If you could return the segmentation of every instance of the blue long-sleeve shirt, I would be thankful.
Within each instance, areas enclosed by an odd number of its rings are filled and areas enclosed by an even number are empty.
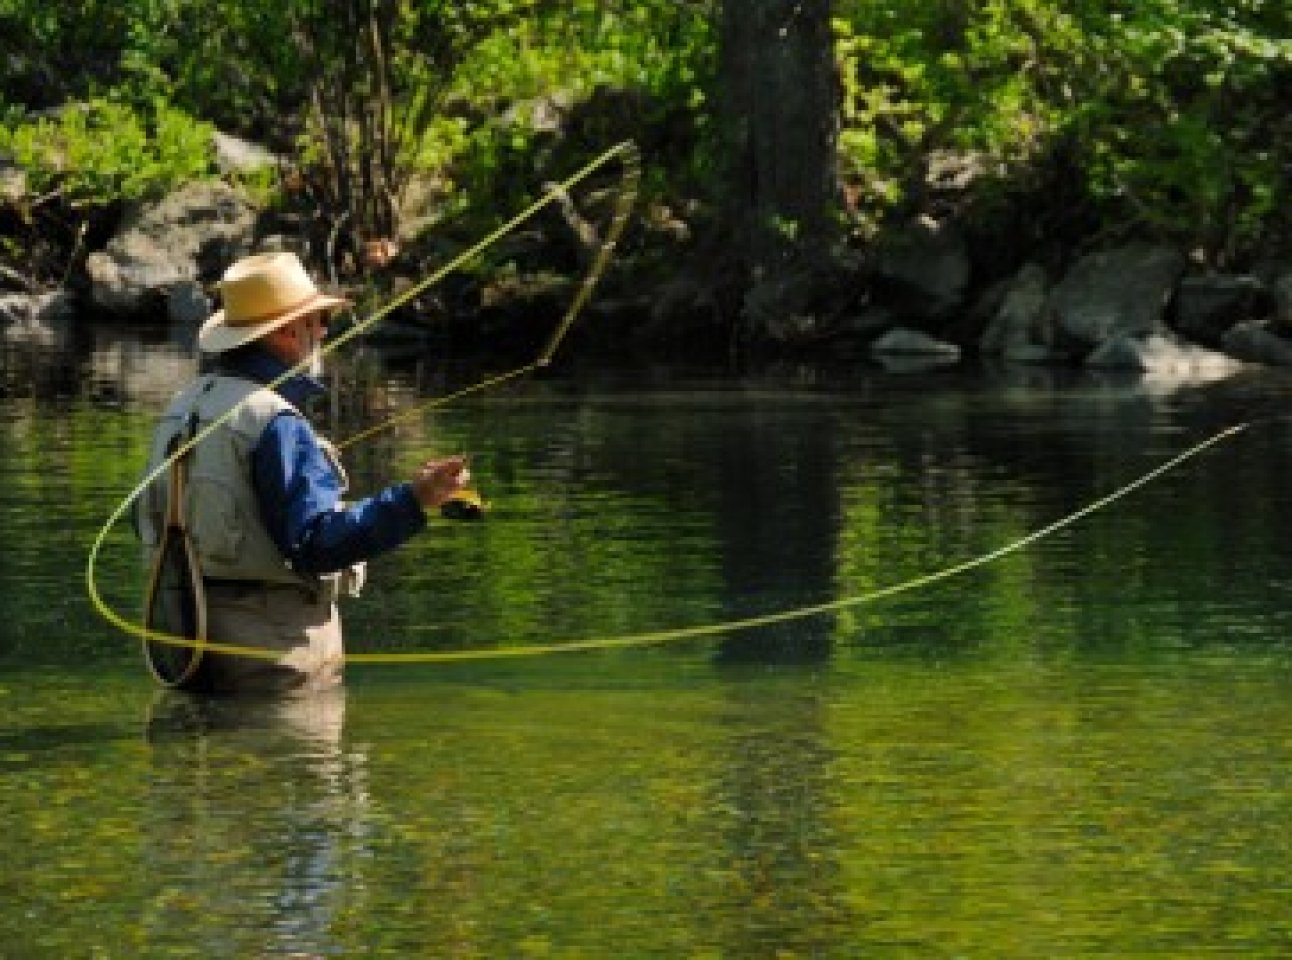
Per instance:
[[[252,451],[252,483],[265,527],[278,548],[298,572],[316,574],[335,572],[399,546],[426,526],[426,516],[408,483],[396,484],[374,495],[342,507],[340,481],[310,424],[296,412],[286,411],[273,417]],[[289,366],[255,344],[224,355],[218,372],[268,384],[287,371]],[[300,410],[312,398],[327,393],[322,383],[300,374],[283,382],[275,390]]]

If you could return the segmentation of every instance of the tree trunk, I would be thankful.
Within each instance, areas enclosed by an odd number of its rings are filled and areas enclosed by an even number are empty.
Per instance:
[[[734,237],[734,251],[754,284],[774,283],[801,267],[805,260],[819,260],[828,246],[839,191],[837,165],[838,91],[831,27],[831,0],[725,0],[722,12],[722,36],[719,72],[721,122],[726,163],[725,220]],[[746,331],[758,338],[761,330]]]

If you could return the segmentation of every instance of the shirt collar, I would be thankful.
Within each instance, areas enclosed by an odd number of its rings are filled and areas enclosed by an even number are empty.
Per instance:
[[[282,376],[291,366],[257,344],[253,344],[226,354],[219,365],[219,372],[267,385]],[[297,374],[279,383],[275,389],[278,394],[298,408],[303,408],[308,401],[326,393],[326,387],[318,380],[304,374]]]

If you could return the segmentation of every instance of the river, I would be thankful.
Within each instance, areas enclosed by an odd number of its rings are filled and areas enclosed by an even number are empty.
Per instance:
[[[491,511],[482,523],[439,521],[407,548],[373,562],[367,592],[345,610],[349,651],[407,655],[388,664],[354,663],[339,696],[267,705],[195,700],[157,688],[132,637],[106,622],[87,597],[86,558],[100,528],[139,478],[153,413],[193,369],[182,338],[102,328],[0,348],[1,539],[0,586],[0,955],[7,957],[972,957],[1287,956],[1292,949],[1288,862],[1292,862],[1292,468],[1287,422],[1262,421],[1094,513],[993,561],[872,601],[866,595],[972,561],[1076,512],[1232,424],[1280,411],[1285,380],[1267,372],[1194,387],[1044,369],[904,371],[786,367],[723,375],[677,367],[557,370],[419,412],[350,450],[351,476],[359,493],[406,475],[424,454],[466,451]],[[472,382],[472,375],[361,348],[333,367],[342,399],[323,415],[339,436]],[[106,532],[95,584],[112,610],[137,618],[143,570],[127,523]],[[606,648],[450,663],[422,662],[425,653],[583,643]],[[726,631],[715,625],[771,616],[773,621]]]

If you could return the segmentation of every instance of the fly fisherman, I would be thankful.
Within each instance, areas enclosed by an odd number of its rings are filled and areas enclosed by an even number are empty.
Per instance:
[[[400,545],[426,526],[426,515],[462,490],[470,477],[462,456],[425,461],[410,479],[352,504],[341,503],[348,483],[333,446],[315,432],[301,412],[307,401],[326,392],[320,381],[321,348],[328,316],[349,301],[319,291],[295,254],[268,253],[250,256],[229,266],[220,284],[223,306],[202,326],[197,343],[212,367],[177,395],[163,415],[153,438],[149,471],[159,466],[172,448],[237,407],[237,411],[193,448],[186,458],[186,479],[177,509],[191,539],[205,597],[205,636],[212,642],[272,650],[272,659],[207,651],[181,686],[220,693],[308,691],[331,687],[341,680],[344,647],[336,601],[341,594],[356,595],[364,580],[364,561]],[[168,484],[158,479],[142,494],[137,515],[143,541],[156,553],[166,519]],[[265,386],[307,359],[310,375],[294,375],[271,390]]]

